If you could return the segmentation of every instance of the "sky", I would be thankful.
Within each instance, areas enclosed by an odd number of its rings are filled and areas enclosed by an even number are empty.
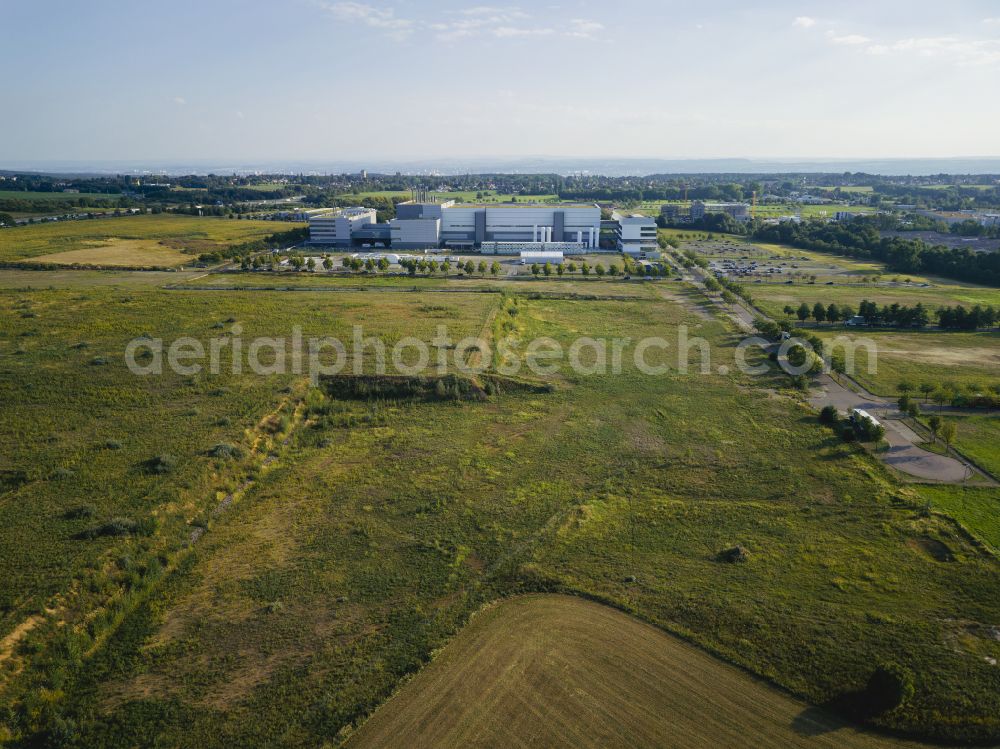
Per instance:
[[[545,156],[673,158],[798,158],[1000,156],[1000,3],[995,0],[822,2],[776,0],[756,9],[741,1],[565,0],[555,3],[489,4],[435,0],[183,0],[170,2],[1,0],[0,65],[5,72],[0,83],[0,163],[53,160],[332,160]]]

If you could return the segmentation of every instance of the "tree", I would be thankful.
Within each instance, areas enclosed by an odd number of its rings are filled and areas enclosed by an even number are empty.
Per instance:
[[[790,305],[785,305],[783,309],[783,313],[787,316],[791,316],[795,314],[795,309]],[[707,279],[706,281],[706,287],[707,285]]]
[[[603,265],[599,263],[597,263],[594,268],[595,272],[599,277],[603,277],[605,275],[606,271]]]
[[[591,269],[588,263],[584,261],[580,265],[582,275],[587,276],[589,275]]]
[[[912,391],[913,391],[914,387],[911,382],[905,381],[901,381],[897,386],[897,391],[903,394],[907,394]]]
[[[390,264],[387,258],[381,257],[377,262],[378,270],[383,271],[383,272],[389,270]]]
[[[451,263],[447,259],[441,263],[439,267],[442,273],[446,275],[450,272],[451,268]]]
[[[822,303],[817,301],[814,306],[812,310],[812,315],[814,319],[818,322],[824,322],[827,316],[826,313],[826,309]]]
[[[556,266],[556,271],[558,276],[563,276],[565,272],[565,268],[564,264],[561,263]]]
[[[487,272],[487,266],[485,261],[480,261],[477,268],[478,272],[481,276],[485,276]]]
[[[915,692],[914,679],[910,671],[894,663],[878,664],[869,680],[865,690],[865,701],[872,712],[877,715],[899,708],[910,700]]]
[[[827,405],[820,411],[819,418],[819,422],[826,424],[836,424],[839,418],[839,414],[837,408],[832,405]]]
[[[898,406],[899,410],[903,413],[907,413],[911,404],[910,399],[908,395],[904,393],[898,400]]]
[[[296,270],[300,270],[303,266],[304,262],[301,256],[296,255],[291,258],[291,264]]]
[[[543,267],[543,272],[546,277],[550,277],[553,272],[553,267],[550,262],[546,262]]]
[[[493,261],[490,267],[490,272],[495,278],[499,274],[501,270],[501,264],[497,261]]]
[[[374,272],[376,269],[376,262],[371,258],[369,258],[364,261],[364,267],[367,272]]]
[[[567,271],[570,273],[574,273],[578,270],[577,269],[576,263],[571,261],[567,265]]]
[[[309,257],[305,264],[307,268],[310,272],[315,271],[316,265],[315,258]]]
[[[342,260],[342,266],[345,268],[352,268],[352,258],[348,256],[344,256]]]
[[[7,213],[0,213],[0,226],[11,227],[15,226],[16,222],[14,218],[11,214]]]
[[[950,447],[957,434],[957,427],[955,423],[951,421],[949,421],[942,424],[940,428],[941,435],[946,444]]]
[[[541,271],[541,267],[536,263],[531,264],[531,272],[535,277],[539,277],[538,276]]]
[[[329,256],[325,256],[322,262],[323,268],[328,271],[332,270],[333,266],[333,261]]]
[[[609,275],[614,277],[619,275],[619,266],[614,263],[610,263],[608,269]]]
[[[920,392],[924,395],[925,402],[929,399],[930,395],[935,391],[936,387],[933,383],[927,382],[922,382],[919,387]]]
[[[464,267],[466,274],[471,276],[475,271],[476,266],[472,260],[467,260]]]
[[[940,416],[936,414],[931,414],[928,418],[928,424],[933,436],[936,440],[942,425],[942,420]]]
[[[802,302],[796,311],[796,315],[800,321],[804,321],[808,319],[811,313],[811,312],[808,306],[805,302]]]

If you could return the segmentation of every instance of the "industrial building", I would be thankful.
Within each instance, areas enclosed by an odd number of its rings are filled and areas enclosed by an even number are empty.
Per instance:
[[[640,214],[633,214],[626,216],[614,213],[613,218],[617,224],[616,235],[617,249],[621,252],[633,256],[639,256],[658,251],[657,226],[654,219]]]
[[[356,232],[363,227],[376,224],[376,213],[375,209],[357,207],[341,209],[309,217],[310,233],[310,243],[343,246],[351,246],[356,238]]]
[[[396,205],[396,217],[386,224],[377,224],[374,209],[348,208],[310,218],[310,243],[350,246],[378,243],[404,249],[444,247],[458,249],[480,248],[487,242],[493,253],[514,254],[525,249],[545,249],[576,253],[598,248],[600,239],[600,209],[598,205],[544,204],[508,204],[487,206],[449,202],[439,203],[421,203],[409,201]],[[517,248],[504,247],[505,243],[519,243]]]
[[[750,216],[749,205],[745,203],[707,203],[700,201],[694,201],[691,206],[690,211],[690,216],[692,221],[696,221],[702,219],[705,214],[726,214],[738,221],[750,221]]]

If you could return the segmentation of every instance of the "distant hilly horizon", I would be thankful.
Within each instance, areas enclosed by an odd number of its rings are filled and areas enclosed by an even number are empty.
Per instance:
[[[513,158],[481,157],[408,160],[377,159],[323,160],[157,160],[30,160],[0,161],[0,173],[26,172],[59,175],[158,174],[170,175],[279,173],[336,174],[365,170],[373,174],[441,175],[499,173],[513,174],[522,173],[590,174],[610,177],[645,176],[660,174],[717,174],[862,173],[886,176],[925,176],[937,174],[1000,174],[1000,157],[840,158],[777,158],[771,159],[725,158],[660,159],[656,158],[581,158],[536,156]]]

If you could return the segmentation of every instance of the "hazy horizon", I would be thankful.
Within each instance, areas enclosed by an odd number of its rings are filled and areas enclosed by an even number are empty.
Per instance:
[[[952,154],[995,154],[1000,101],[986,94],[1000,83],[1000,12],[992,2],[970,0],[926,9],[902,2],[829,4],[784,0],[756,9],[725,0],[703,10],[688,3],[624,0],[612,9],[590,0],[574,0],[558,6],[480,5],[456,2],[297,0],[282,4],[228,0],[206,4],[185,0],[165,6],[138,6],[118,0],[86,4],[45,1],[6,4],[0,59],[13,74],[3,83],[5,101],[17,104],[18,115],[4,121],[0,164],[80,161],[199,162],[357,162],[421,162],[448,159],[578,158],[580,154],[616,154],[599,159],[669,159],[849,160],[942,158]]]

